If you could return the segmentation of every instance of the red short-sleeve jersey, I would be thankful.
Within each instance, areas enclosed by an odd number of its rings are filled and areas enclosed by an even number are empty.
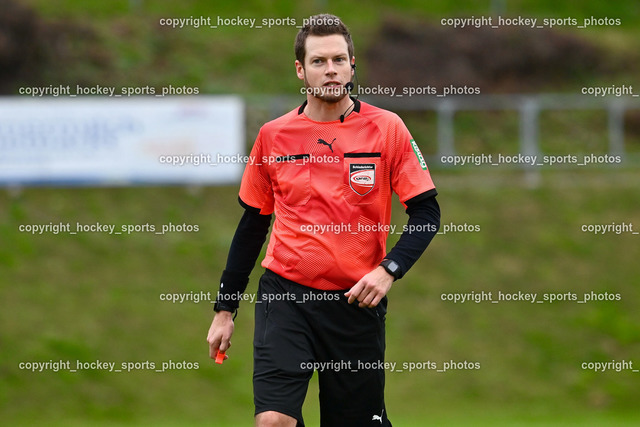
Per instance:
[[[244,172],[239,195],[242,202],[266,215],[275,212],[275,220],[265,258],[261,265],[288,279],[309,287],[326,290],[349,289],[363,276],[375,268],[385,256],[391,211],[391,194],[396,191],[402,204],[414,197],[435,190],[426,162],[402,120],[395,114],[356,100],[354,111],[344,121],[318,122],[309,119],[303,112],[305,104],[281,117],[266,124],[260,130]]]

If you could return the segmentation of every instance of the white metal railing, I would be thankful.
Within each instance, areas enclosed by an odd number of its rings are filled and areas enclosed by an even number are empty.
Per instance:
[[[463,111],[506,111],[510,110],[519,112],[519,152],[525,155],[541,155],[539,140],[539,115],[542,111],[565,110],[606,110],[608,117],[608,154],[626,157],[625,144],[624,118],[626,110],[640,109],[640,96],[634,95],[597,97],[585,95],[559,94],[529,94],[525,95],[506,94],[502,95],[456,95],[443,97],[437,96],[363,96],[359,98],[376,106],[394,111],[434,111],[437,115],[437,159],[431,159],[439,163],[442,156],[456,155],[454,123],[455,113]],[[284,96],[269,97],[268,103],[271,116],[275,118],[300,103],[300,97]],[[523,169],[532,168],[527,164],[520,164]]]
[[[525,155],[538,155],[542,152],[539,147],[538,135],[539,125],[538,119],[540,111],[551,110],[606,110],[608,115],[608,132],[609,154],[625,156],[624,129],[624,112],[629,109],[640,109],[640,99],[637,95],[597,97],[584,95],[550,94],[539,94],[537,95],[471,95],[463,96],[396,98],[379,96],[366,98],[372,103],[383,108],[407,110],[432,111],[437,112],[438,142],[438,157],[445,155],[455,155],[454,130],[454,114],[459,111],[493,111],[510,110],[519,111],[520,121],[520,152]]]

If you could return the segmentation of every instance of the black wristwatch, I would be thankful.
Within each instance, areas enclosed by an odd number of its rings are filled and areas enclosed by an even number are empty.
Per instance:
[[[392,260],[386,259],[384,259],[379,265],[383,267],[386,271],[388,273],[394,277],[394,280],[396,280],[400,277],[401,273],[399,264],[396,262]]]

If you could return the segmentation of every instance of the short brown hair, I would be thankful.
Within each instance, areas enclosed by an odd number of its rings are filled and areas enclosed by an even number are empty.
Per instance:
[[[305,45],[308,35],[319,36],[326,36],[335,34],[339,34],[343,35],[347,43],[348,48],[349,60],[354,56],[354,49],[353,44],[349,30],[337,16],[329,14],[320,14],[309,17],[303,21],[303,26],[299,31],[296,37],[294,47],[296,59],[304,66],[304,61],[306,54],[306,49]]]

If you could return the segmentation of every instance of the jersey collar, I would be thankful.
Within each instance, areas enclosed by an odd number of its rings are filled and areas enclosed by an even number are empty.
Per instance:
[[[350,99],[354,102],[354,106],[353,111],[359,113],[361,104],[360,101],[352,96],[350,96]],[[298,115],[302,114],[307,104],[307,100],[305,100],[303,104],[299,107],[298,111]]]

